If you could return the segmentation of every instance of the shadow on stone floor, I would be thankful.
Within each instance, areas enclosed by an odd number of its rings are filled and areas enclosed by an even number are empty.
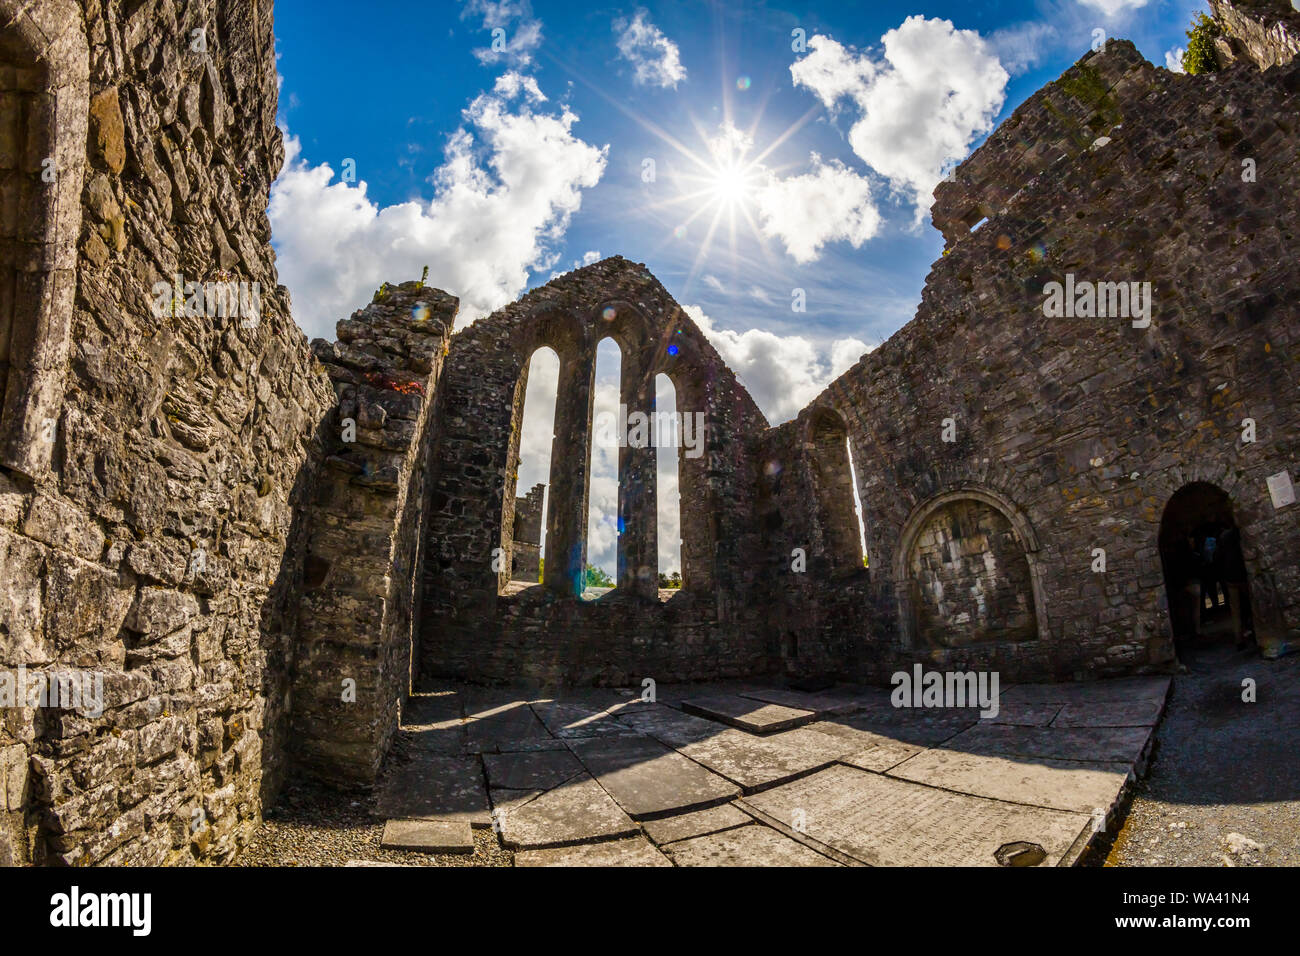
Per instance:
[[[892,707],[888,688],[840,687],[815,693],[741,682],[660,687],[656,702],[644,701],[632,690],[598,689],[546,692],[450,685],[412,697],[403,716],[403,733],[378,791],[376,810],[381,819],[425,821],[459,828],[456,840],[465,845],[471,828],[493,827],[502,845],[517,851],[516,864],[739,865],[834,863],[853,865],[1007,865],[1007,846],[1036,848],[1013,858],[1052,865],[1073,863],[1112,813],[1134,776],[1144,770],[1153,730],[1164,707],[1168,677],[1061,685],[1022,685],[1004,690],[998,715],[982,720],[977,709],[911,710]]]

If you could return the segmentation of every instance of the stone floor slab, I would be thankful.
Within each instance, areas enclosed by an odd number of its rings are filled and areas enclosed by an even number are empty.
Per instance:
[[[732,804],[728,803],[702,810],[692,811],[677,815],[646,821],[641,825],[652,841],[661,845],[736,827],[750,823],[752,818]]]
[[[795,709],[810,711],[820,716],[849,713],[859,709],[879,697],[875,692],[858,692],[840,689],[815,692],[808,692],[785,688],[762,688],[745,692],[742,696]]]
[[[730,800],[739,794],[738,787],[648,736],[573,740],[571,747],[587,769],[626,812],[637,820]]]
[[[475,757],[446,755],[416,751],[409,762],[395,767],[383,783],[376,805],[378,815],[389,818],[416,819],[463,820],[475,826],[489,826],[490,820],[487,796],[479,760]]]
[[[1009,701],[1003,698],[999,702],[999,713],[994,717],[980,719],[982,724],[1041,727],[1049,726],[1060,710],[1063,704],[1022,701]]]
[[[524,744],[555,739],[532,710],[527,702],[517,700],[481,711],[478,715],[466,721],[465,728],[468,749],[478,752],[499,751],[505,749],[529,749]]]
[[[634,732],[620,722],[608,711],[579,703],[549,701],[532,703],[532,709],[554,737],[562,739],[587,738],[605,736],[626,736]]]
[[[507,809],[498,816],[502,842],[512,849],[528,849],[628,836],[638,833],[636,825],[595,780],[585,773],[512,809]]]
[[[466,820],[414,820],[392,819],[387,821],[381,839],[381,848],[437,853],[472,854],[475,848],[471,826]]]
[[[1091,761],[1137,763],[1145,748],[1152,732],[1147,728],[1076,727],[1057,727],[1047,728],[993,725],[981,723],[954,737],[945,744],[945,748],[961,752],[1076,761]]]
[[[862,750],[870,743],[885,740],[921,747],[929,747],[937,745],[974,725],[979,719],[977,711],[962,709],[918,709],[886,707],[877,707],[851,714],[832,717],[808,726],[824,733],[837,733],[847,738],[854,736],[849,731],[872,735],[870,739],[863,738]]]
[[[1086,703],[1064,705],[1050,726],[1067,728],[1076,727],[1132,727],[1153,728],[1158,722],[1164,706],[1163,701],[1095,701]]]
[[[769,703],[733,694],[688,699],[681,703],[682,710],[687,713],[728,724],[753,733],[766,734],[796,727],[816,719],[816,712],[792,708],[777,704]]]
[[[403,727],[413,728],[435,724],[443,724],[449,721],[459,721],[463,716],[461,697],[453,692],[438,693],[412,694],[404,703],[401,713],[401,723]]]
[[[527,850],[516,853],[514,865],[522,867],[561,866],[570,867],[606,867],[610,866],[627,867],[663,867],[672,865],[666,857],[643,837],[639,835],[631,838],[556,848]]]
[[[777,867],[838,866],[836,862],[770,827],[754,823],[745,826],[692,838],[669,845],[665,849],[676,865],[698,867]]]
[[[1076,842],[1092,826],[1089,815],[1005,803],[942,790],[838,765],[741,801],[760,817],[800,833],[802,837],[865,864],[879,866],[997,866],[996,850],[1019,840],[1042,845],[1047,855],[1042,865],[1056,865],[1077,849]]]
[[[1004,689],[999,696],[1002,701],[1009,702],[1058,703],[1065,704],[1089,704],[1097,702],[1163,702],[1167,696],[1171,678],[1167,676],[1157,676],[1096,681],[1050,684],[1027,684],[1017,685]]]
[[[465,731],[462,720],[456,719],[408,728],[404,727],[402,732],[411,750],[447,754],[464,755],[467,751]]]
[[[879,773],[888,771],[921,752],[924,748],[892,741],[885,741],[867,749],[844,755],[838,758],[838,762],[864,770]]]
[[[485,754],[483,758],[490,787],[519,790],[548,790],[580,774],[583,770],[582,764],[567,749],[560,751],[545,751],[515,752],[500,754]]]
[[[740,786],[748,792],[797,776],[834,761],[848,749],[841,740],[804,728],[799,728],[764,737],[755,736],[739,730],[727,730],[707,739],[679,747],[681,753]]]
[[[889,771],[890,776],[966,794],[1060,810],[1092,814],[1099,809],[1109,812],[1127,781],[1132,766],[1126,762],[1085,762],[964,753],[943,748],[925,751]]]
[[[644,703],[629,707],[618,714],[617,719],[636,732],[653,737],[670,746],[676,748],[715,736],[721,731],[716,723],[700,717],[689,715],[660,703]]]

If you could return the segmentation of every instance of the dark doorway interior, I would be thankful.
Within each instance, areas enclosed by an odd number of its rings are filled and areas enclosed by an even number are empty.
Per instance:
[[[1212,642],[1233,642],[1240,645],[1254,642],[1248,580],[1240,538],[1228,494],[1213,484],[1198,482],[1183,487],[1170,499],[1162,519],[1158,544],[1163,566],[1170,617],[1177,646],[1181,651]]]

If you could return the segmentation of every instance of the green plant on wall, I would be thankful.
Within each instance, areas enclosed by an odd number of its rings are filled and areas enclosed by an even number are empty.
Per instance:
[[[1190,30],[1186,33],[1189,42],[1182,59],[1182,64],[1186,73],[1195,75],[1219,71],[1219,65],[1215,53],[1214,40],[1221,35],[1221,30],[1215,20],[1205,14],[1197,14]]]

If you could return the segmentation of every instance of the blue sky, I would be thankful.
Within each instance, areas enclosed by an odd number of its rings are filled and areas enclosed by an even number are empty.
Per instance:
[[[942,241],[928,220],[929,193],[946,168],[964,158],[1024,99],[1068,68],[1099,36],[1129,38],[1157,66],[1185,42],[1184,32],[1202,0],[1052,0],[976,3],[712,3],[576,4],[538,0],[448,2],[281,0],[275,6],[282,125],[289,159],[272,192],[271,217],[281,276],[293,295],[296,319],[309,335],[332,337],[333,323],[363,305],[380,282],[416,278],[427,263],[431,283],[461,296],[465,322],[588,260],[615,254],[645,263],[704,329],[773,423],[790,418],[833,377],[910,320]],[[520,488],[546,479],[551,368],[540,353],[528,399]],[[598,449],[593,458],[593,559],[612,570],[612,458]],[[677,533],[670,475],[661,518],[661,569],[675,567]],[[602,359],[597,402],[608,402],[617,376]],[[801,289],[806,311],[791,310],[795,289]]]

